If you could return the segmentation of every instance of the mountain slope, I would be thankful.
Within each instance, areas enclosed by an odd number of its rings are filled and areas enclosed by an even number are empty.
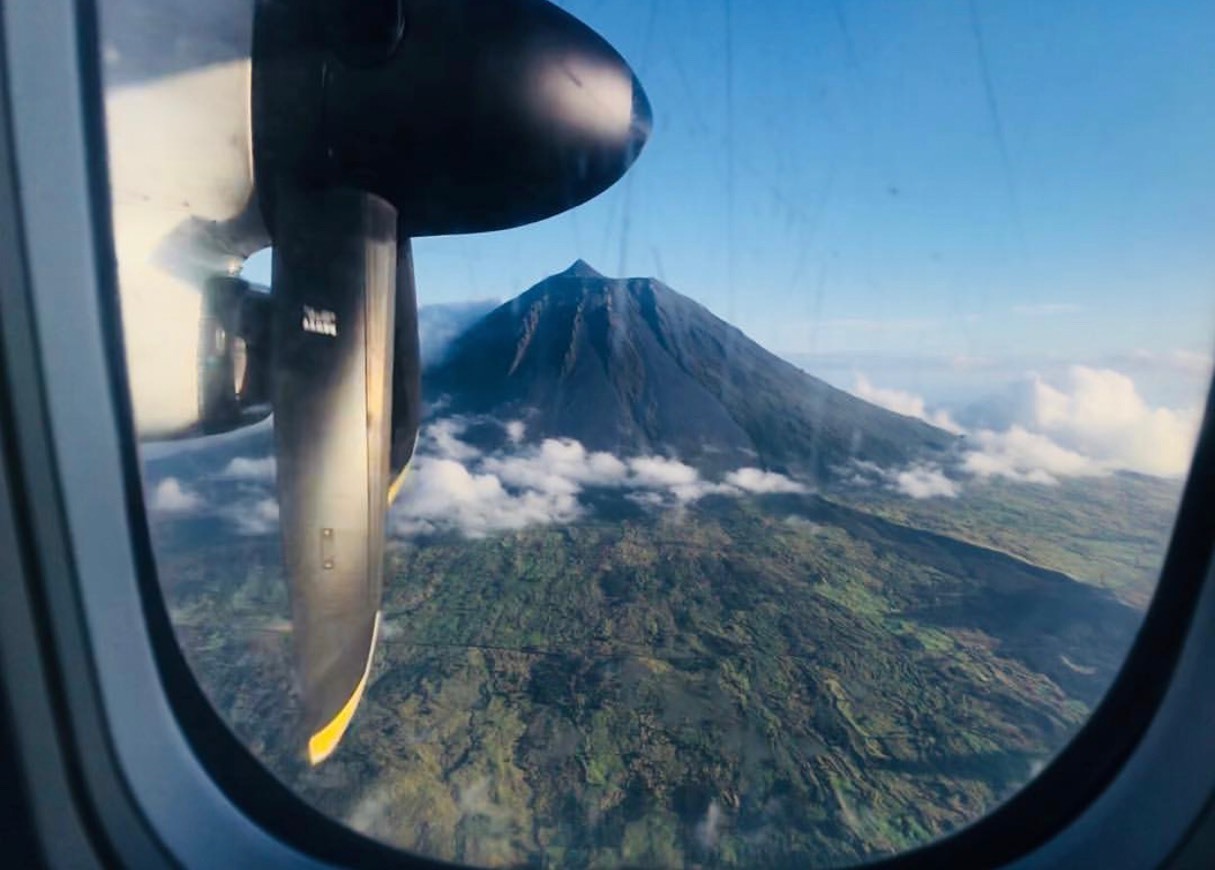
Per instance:
[[[287,604],[271,539],[251,539],[238,551],[240,571],[231,571],[232,542],[221,539],[167,555],[162,567],[180,579],[167,593],[183,644],[208,694],[245,742],[286,781],[325,812],[403,848],[454,861],[503,866],[835,866],[914,846],[968,823],[1011,793],[1078,728],[1117,670],[1138,622],[1137,614],[1101,591],[1002,554],[882,520],[814,496],[770,496],[756,500],[709,499],[681,513],[524,530],[482,540],[452,538],[392,548],[387,571],[382,644],[363,707],[341,751],[322,768],[309,768],[294,754]],[[715,816],[719,837],[704,838],[705,819]]]
[[[703,307],[653,279],[608,279],[580,261],[488,314],[454,342],[443,364],[426,374],[426,396],[449,412],[525,418],[530,439],[560,436],[576,438],[590,448],[626,454],[664,452],[705,468],[727,468],[747,464],[828,477],[855,458],[891,467],[925,456],[943,457],[956,439],[922,422],[881,409],[834,388],[776,357]]]

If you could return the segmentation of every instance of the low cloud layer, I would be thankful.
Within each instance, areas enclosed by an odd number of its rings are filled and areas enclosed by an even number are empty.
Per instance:
[[[956,424],[945,411],[929,409],[923,399],[909,392],[878,388],[862,375],[857,375],[855,394],[891,410],[929,422],[965,436],[966,449],[959,468],[965,476],[987,479],[997,477],[1023,482],[1051,485],[1066,477],[1097,476],[1119,471],[1130,471],[1164,477],[1183,477],[1189,467],[1201,417],[1199,406],[1176,408],[1149,405],[1130,376],[1116,370],[1076,365],[1054,379],[1034,375],[988,416],[1006,421],[1002,428],[975,426],[969,430]],[[898,471],[857,463],[857,483],[882,482],[890,488],[914,498],[953,497],[962,491],[961,481],[948,477],[940,466],[920,464]],[[1207,360],[1189,360],[1191,366],[1207,365]]]
[[[915,463],[903,469],[888,469],[868,461],[854,461],[852,465],[852,475],[846,482],[854,486],[863,487],[879,486],[916,499],[922,499],[939,497],[952,498],[960,494],[963,488],[961,482],[950,478],[941,467],[930,463]]]
[[[150,488],[146,502],[149,513],[154,517],[171,520],[204,517],[217,517],[225,521],[234,533],[244,536],[257,536],[277,533],[279,513],[278,504],[273,491],[273,459],[237,459],[216,478],[208,478],[206,498],[194,487],[183,484],[177,477],[165,477]],[[240,482],[216,489],[213,480]]]
[[[805,486],[783,475],[755,468],[744,468],[728,473],[725,478],[725,483],[731,486],[744,491],[758,494],[781,493],[803,493],[808,490]]]
[[[1140,395],[1131,377],[1112,370],[1073,366],[1065,383],[1056,386],[1039,379],[1034,382],[1034,425],[1037,430],[1051,437],[1062,446],[1089,457],[1102,466],[1111,469],[1122,469],[1162,476],[1181,476],[1188,470],[1200,422],[1200,411],[1197,405],[1183,410],[1149,406]]]
[[[391,515],[391,530],[406,536],[454,531],[472,538],[536,525],[569,523],[586,517],[597,495],[612,492],[653,509],[682,508],[706,497],[807,493],[802,482],[759,468],[740,468],[713,480],[680,460],[658,455],[623,457],[588,449],[575,439],[549,439],[537,444],[526,444],[524,422],[445,418],[424,425],[413,466]],[[897,469],[856,462],[849,468],[853,484],[880,487],[914,499],[951,498],[962,494],[969,480],[999,478],[1049,486],[1064,478],[1103,475],[1123,470],[1169,477],[1183,476],[1188,468],[1200,419],[1199,406],[1181,408],[1153,405],[1144,399],[1130,376],[1114,370],[1075,365],[1056,377],[1032,376],[987,424],[967,417],[968,427],[914,393],[883,388],[858,375],[854,392],[872,402],[958,433],[962,450],[952,465],[917,462]],[[149,487],[149,512],[170,518],[208,514],[224,519],[238,535],[266,535],[278,532],[278,508],[274,492],[275,464],[272,456],[234,457],[220,470],[189,484],[169,475]],[[484,435],[487,426],[500,428],[497,450],[486,452],[473,443],[475,427]]]
[[[220,477],[227,479],[261,481],[274,481],[276,473],[276,463],[274,458],[270,456],[253,458],[247,457],[237,457],[232,459],[220,473]]]
[[[784,475],[756,468],[737,469],[718,481],[705,478],[696,468],[673,458],[655,455],[621,458],[606,452],[592,451],[573,439],[548,439],[539,444],[524,444],[525,426],[521,421],[499,422],[487,419],[443,418],[422,426],[417,454],[390,517],[391,530],[403,537],[454,531],[473,538],[537,525],[566,524],[586,517],[591,509],[587,498],[597,492],[616,492],[636,503],[655,509],[681,508],[711,495],[738,497],[748,494],[806,493],[806,486]],[[198,479],[207,497],[173,477],[164,478],[149,490],[148,505],[152,513],[167,518],[208,515],[222,519],[236,535],[255,536],[278,534],[279,511],[274,489],[276,466],[272,455],[232,457],[223,467]],[[481,430],[500,427],[499,448],[489,453],[471,443],[471,427]]]
[[[595,490],[621,492],[637,503],[657,507],[680,507],[712,495],[740,496],[746,493],[804,492],[806,488],[788,477],[756,468],[738,469],[719,481],[705,479],[695,467],[663,456],[618,457],[605,452],[591,451],[574,439],[548,439],[537,445],[520,446],[522,431],[517,423],[502,424],[510,446],[505,451],[486,455],[460,437],[469,425],[463,420],[452,418],[425,425],[415,461],[393,512],[393,529],[405,536],[454,530],[472,538],[534,525],[566,523],[585,517],[588,509],[584,496]]]
[[[857,374],[855,380],[853,392],[856,396],[893,412],[922,420],[954,434],[961,434],[964,430],[952,420],[949,414],[943,410],[929,411],[923,398],[907,391],[880,388],[873,385],[865,375]]]
[[[205,501],[201,496],[184,486],[177,478],[168,477],[161,480],[152,491],[148,499],[148,508],[154,513],[176,515],[196,513],[205,506]]]
[[[463,463],[451,459],[418,458],[394,511],[394,529],[404,535],[434,532],[451,528],[458,529],[471,537],[481,537],[493,531],[519,529],[529,525],[572,521],[581,515],[581,507],[574,495],[568,492],[532,489],[510,490],[494,474],[471,472]]]
[[[271,497],[242,500],[226,506],[218,512],[231,523],[236,533],[245,536],[258,536],[276,533],[279,527],[279,507],[276,499]]]
[[[893,487],[898,491],[913,498],[919,499],[935,497],[955,497],[961,492],[961,485],[950,479],[938,468],[926,465],[915,465],[909,468],[895,473],[892,482]]]
[[[962,467],[971,474],[983,478],[1000,477],[1023,482],[1053,484],[1061,477],[1093,476],[1107,473],[1099,464],[1090,458],[1061,446],[1045,435],[1029,431],[1018,424],[1003,432],[980,430],[973,434],[971,443],[979,448],[966,454]]]

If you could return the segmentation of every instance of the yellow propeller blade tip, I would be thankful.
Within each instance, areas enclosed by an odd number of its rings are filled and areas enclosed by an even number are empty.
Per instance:
[[[330,722],[310,737],[307,746],[308,763],[315,766],[326,760],[336,750],[350,723],[363,695],[370,672],[380,626],[381,613],[377,612],[374,623],[372,637],[363,674],[349,699]]]

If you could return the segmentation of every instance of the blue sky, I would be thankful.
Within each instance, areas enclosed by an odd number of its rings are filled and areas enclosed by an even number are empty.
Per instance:
[[[905,360],[981,359],[1031,367],[1041,360],[1094,362],[1177,353],[1210,354],[1215,314],[1215,3],[1088,0],[937,2],[814,0],[564,0],[559,4],[595,27],[633,63],[653,102],[657,126],[647,150],[624,182],[578,210],[530,227],[481,236],[418,240],[414,251],[422,304],[514,295],[581,256],[609,275],[656,275],[737,325],[771,350],[827,367],[890,364],[908,386]]]
[[[511,295],[581,255],[609,274],[654,274],[738,324],[772,349],[784,352],[897,351],[985,355],[1070,352],[1082,357],[1131,349],[1208,351],[1215,317],[1215,8],[1212,3],[1040,2],[958,2],[707,2],[703,0],[567,0],[561,4],[603,33],[636,67],[655,107],[656,129],[647,151],[627,179],[591,205],[535,226],[482,237],[417,242],[418,287],[424,301]]]

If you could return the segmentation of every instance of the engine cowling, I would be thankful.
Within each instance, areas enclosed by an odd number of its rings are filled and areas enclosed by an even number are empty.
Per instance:
[[[209,280],[204,288],[200,321],[198,376],[199,415],[198,428],[202,434],[216,434],[258,422],[271,414],[270,397],[271,357],[269,343],[270,299],[268,293],[257,290],[243,279],[224,277]]]

